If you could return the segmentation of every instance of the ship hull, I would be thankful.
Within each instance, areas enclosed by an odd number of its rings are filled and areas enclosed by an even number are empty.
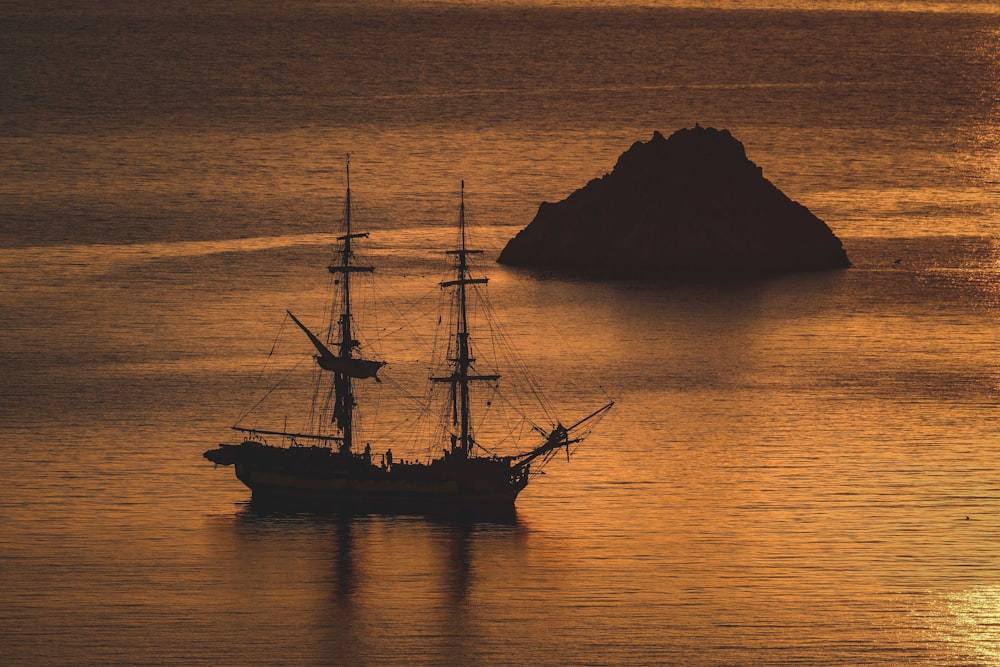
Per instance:
[[[513,507],[520,489],[510,485],[502,487],[498,485],[461,485],[454,481],[422,480],[373,480],[344,477],[321,477],[291,472],[277,472],[255,469],[252,465],[235,465],[237,478],[251,490],[255,501],[327,507],[429,509],[452,507]]]
[[[512,510],[518,494],[527,485],[527,476],[503,459],[439,459],[429,464],[398,463],[389,467],[377,466],[356,455],[344,455],[328,450],[313,451],[251,445],[227,445],[205,453],[207,459],[224,465],[233,464],[237,478],[252,491],[253,501],[257,504],[324,510],[344,509],[390,511],[479,511]]]

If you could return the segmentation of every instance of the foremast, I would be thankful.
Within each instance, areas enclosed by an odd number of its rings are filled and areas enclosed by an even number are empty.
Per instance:
[[[456,279],[440,282],[442,288],[456,288],[457,312],[455,327],[455,356],[449,359],[452,371],[448,376],[430,378],[434,382],[450,384],[451,417],[452,425],[457,432],[452,435],[451,453],[466,458],[471,455],[475,443],[472,426],[470,402],[470,384],[474,382],[499,380],[499,374],[483,375],[472,373],[475,360],[471,351],[468,315],[468,285],[488,284],[488,277],[474,278],[470,276],[468,259],[470,255],[482,254],[482,250],[468,249],[466,243],[466,229],[463,180],[461,184],[461,196],[459,216],[459,248],[445,252],[456,257]]]
[[[353,447],[354,435],[353,418],[356,405],[353,380],[360,375],[352,370],[360,359],[354,359],[354,352],[361,345],[352,332],[351,280],[355,273],[374,273],[374,266],[361,266],[353,264],[354,253],[352,243],[354,239],[367,238],[369,233],[355,233],[352,228],[352,207],[350,181],[350,164],[348,155],[346,167],[347,182],[344,219],[345,233],[336,239],[343,243],[336,257],[339,261],[328,266],[329,273],[338,276],[342,308],[337,325],[339,340],[330,341],[335,348],[334,359],[340,362],[340,367],[329,368],[323,364],[321,358],[317,359],[321,367],[333,371],[334,401],[332,420],[341,432],[340,452],[350,453]]]

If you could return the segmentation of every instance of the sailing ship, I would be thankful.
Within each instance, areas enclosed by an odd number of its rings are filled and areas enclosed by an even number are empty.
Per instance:
[[[314,359],[330,388],[321,394],[330,398],[328,433],[250,428],[238,425],[231,428],[242,433],[242,442],[221,445],[204,453],[204,457],[217,465],[234,466],[236,477],[251,490],[253,503],[302,506],[306,508],[421,511],[430,510],[512,510],[518,495],[558,451],[569,452],[613,406],[613,400],[567,428],[558,422],[546,428],[531,423],[536,445],[525,451],[499,456],[483,447],[476,436],[471,386],[499,382],[500,374],[477,371],[470,332],[469,291],[484,288],[489,279],[473,276],[470,258],[483,253],[466,246],[465,193],[462,181],[458,247],[445,252],[454,259],[454,276],[439,283],[441,288],[452,291],[455,313],[445,372],[428,379],[447,388],[448,417],[439,437],[426,451],[440,453],[421,460],[395,460],[389,442],[377,462],[369,441],[360,451],[354,420],[358,405],[356,383],[377,382],[385,362],[366,358],[355,335],[355,313],[352,309],[352,278],[375,271],[373,266],[356,263],[355,244],[369,235],[353,231],[349,159],[343,234],[337,237],[338,249],[329,270],[335,276],[335,306],[325,342],[288,310],[288,315],[314,346]],[[282,445],[267,444],[266,436],[280,436]]]

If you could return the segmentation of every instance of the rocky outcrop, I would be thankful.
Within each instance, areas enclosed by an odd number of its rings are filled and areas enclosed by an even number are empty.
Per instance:
[[[679,130],[668,138],[656,131],[649,142],[637,142],[620,156],[613,172],[589,183],[558,203],[542,203],[533,221],[508,242],[497,261],[514,266],[561,269],[590,274],[665,274],[681,272],[737,272],[774,273],[844,268],[850,264],[841,242],[826,224],[805,207],[787,197],[762,175],[762,169],[747,158],[743,145],[725,130],[697,127]]]

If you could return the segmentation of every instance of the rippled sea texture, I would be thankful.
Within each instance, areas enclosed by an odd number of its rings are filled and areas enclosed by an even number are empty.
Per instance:
[[[725,9],[574,3],[501,3],[175,2],[160,6],[52,2],[0,6],[0,662],[7,664],[998,664],[1000,657],[1000,470],[994,413],[998,397],[997,93],[1000,16],[990,2],[898,2],[848,3],[757,2]],[[373,233],[367,246],[385,296],[423,338],[431,336],[444,250],[452,245],[461,178],[495,306],[528,367],[568,423],[613,397],[618,405],[571,461],[557,460],[522,494],[514,522],[455,523],[416,517],[283,516],[258,512],[230,469],[214,469],[200,454],[222,440],[250,402],[287,307],[316,322],[326,308],[327,262],[343,203],[345,153],[351,152],[357,226]],[[845,271],[733,283],[599,282],[506,269],[488,262],[545,200],[554,201],[608,171],[630,143],[696,123],[730,129],[777,187],[821,216],[842,239],[855,267]],[[407,339],[384,337],[393,319],[368,321],[393,374],[420,377],[428,358]]]

